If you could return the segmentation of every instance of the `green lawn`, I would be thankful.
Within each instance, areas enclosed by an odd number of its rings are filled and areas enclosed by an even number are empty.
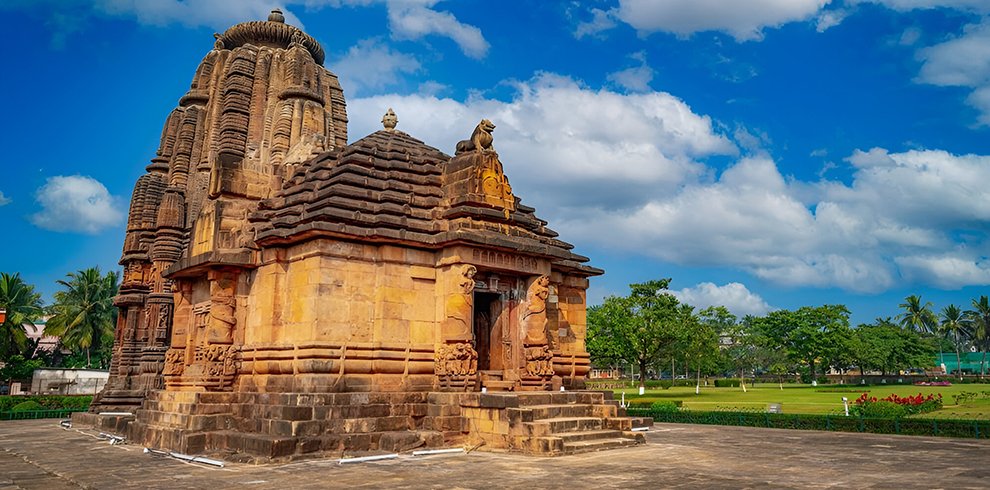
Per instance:
[[[953,396],[962,392],[977,392],[990,391],[990,384],[962,384],[950,386],[930,387],[907,385],[852,387],[831,387],[827,385],[818,386],[785,384],[782,390],[775,384],[759,384],[754,387],[748,385],[746,393],[740,388],[725,388],[703,387],[697,396],[693,387],[674,387],[667,390],[649,388],[643,396],[638,395],[638,388],[615,390],[615,397],[619,400],[623,392],[627,403],[650,403],[663,400],[681,400],[685,409],[710,411],[717,410],[765,410],[769,403],[780,403],[784,413],[805,414],[843,414],[842,397],[847,397],[851,403],[864,392],[869,392],[871,396],[882,398],[894,393],[900,396],[935,393],[943,395],[944,409],[921,416],[927,418],[948,418],[990,420],[990,398],[977,399],[961,405],[953,405]]]

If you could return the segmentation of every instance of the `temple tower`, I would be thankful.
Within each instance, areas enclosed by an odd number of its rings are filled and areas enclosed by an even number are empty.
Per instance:
[[[297,165],[316,154],[347,143],[347,119],[344,98],[337,77],[322,66],[325,56],[322,47],[310,36],[284,22],[284,16],[276,9],[266,21],[241,23],[216,36],[214,46],[198,66],[189,89],[165,121],[157,154],[134,188],[121,264],[126,272],[116,302],[120,309],[110,382],[93,406],[99,410],[127,410],[138,406],[148,390],[163,388],[162,371],[173,331],[175,283],[163,274],[183,256],[210,254],[219,261],[253,247],[253,230],[245,228],[246,218],[260,200],[270,197]],[[225,273],[237,275],[235,266]],[[224,288],[215,286],[221,296]]]

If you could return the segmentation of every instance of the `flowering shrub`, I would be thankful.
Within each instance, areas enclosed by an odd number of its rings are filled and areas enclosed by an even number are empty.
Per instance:
[[[931,412],[943,408],[942,394],[929,394],[927,397],[920,393],[916,395],[904,397],[893,394],[881,399],[871,396],[867,393],[863,393],[854,403],[852,410],[855,414],[867,417],[895,417]]]
[[[948,381],[935,381],[933,382],[923,381],[913,383],[917,386],[950,386],[953,384]]]

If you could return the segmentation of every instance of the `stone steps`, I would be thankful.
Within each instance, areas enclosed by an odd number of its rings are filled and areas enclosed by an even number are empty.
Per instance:
[[[634,438],[605,438],[603,439],[583,440],[564,443],[562,454],[567,455],[613,449],[635,446],[642,442]]]
[[[574,442],[605,439],[619,439],[623,438],[623,432],[616,430],[588,430],[586,431],[564,432],[554,434],[554,437],[558,437],[563,440],[565,445]]]

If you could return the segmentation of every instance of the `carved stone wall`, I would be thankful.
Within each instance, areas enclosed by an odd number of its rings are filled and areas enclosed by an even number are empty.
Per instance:
[[[246,219],[259,200],[271,196],[299,163],[317,153],[346,143],[346,112],[343,93],[336,76],[322,67],[324,52],[314,39],[273,14],[269,21],[240,23],[217,37],[213,50],[207,53],[197,69],[189,89],[165,121],[156,155],[134,187],[121,262],[126,272],[117,301],[121,311],[109,388],[94,402],[93,410],[128,409],[139,403],[144,391],[162,386],[161,369],[179,370],[175,345],[169,346],[175,311],[173,285],[166,272],[182,258],[229,249],[253,248],[254,231]],[[230,343],[232,299],[220,288],[210,332],[217,344]],[[227,356],[207,349],[203,358]]]

